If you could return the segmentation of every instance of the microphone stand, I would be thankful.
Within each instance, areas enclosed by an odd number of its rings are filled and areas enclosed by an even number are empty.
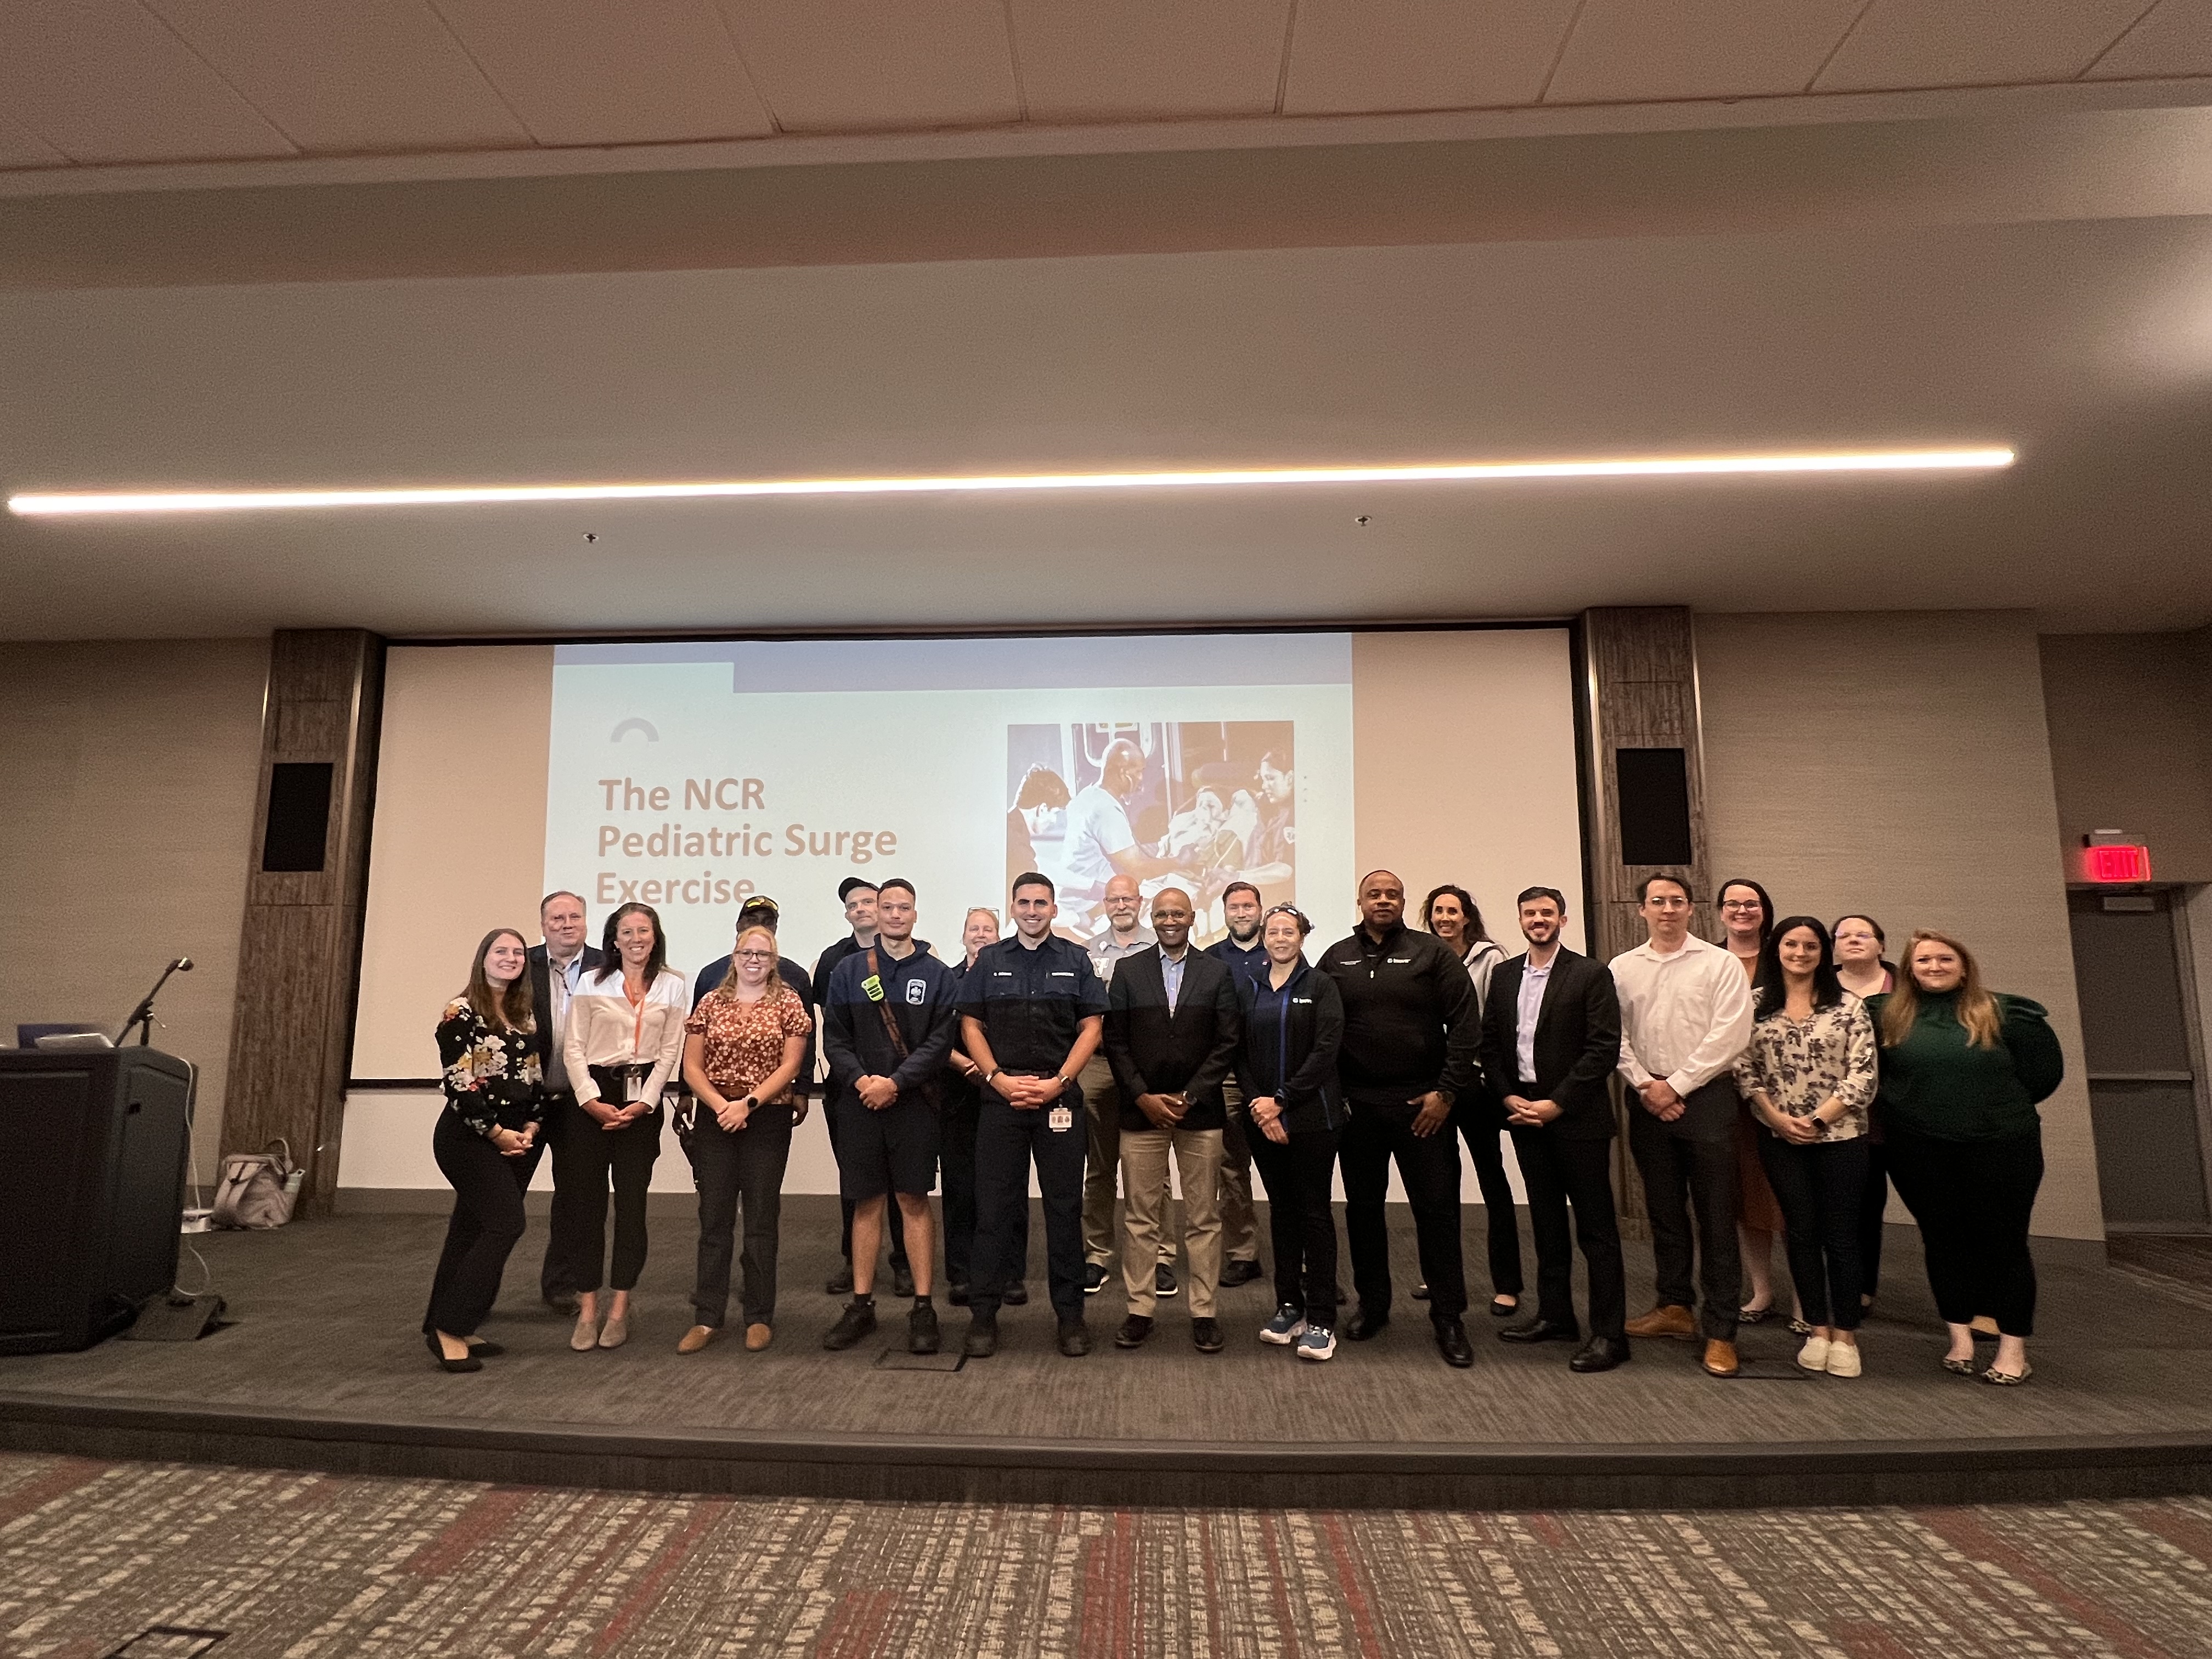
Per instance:
[[[190,957],[179,957],[169,963],[154,986],[132,1012],[117,1035],[116,1046],[121,1046],[133,1027],[140,1029],[139,1047],[149,1046],[155,1000],[170,976],[180,969],[189,969]]]

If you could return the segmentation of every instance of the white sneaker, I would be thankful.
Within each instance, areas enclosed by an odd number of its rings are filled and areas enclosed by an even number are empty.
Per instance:
[[[1796,1363],[1801,1368],[1811,1372],[1819,1373],[1828,1370],[1835,1345],[1827,1339],[1816,1335],[1808,1337],[1796,1357]]]
[[[1840,1377],[1856,1377],[1862,1375],[1862,1359],[1856,1344],[1837,1341],[1828,1345],[1825,1368],[1827,1375]]]

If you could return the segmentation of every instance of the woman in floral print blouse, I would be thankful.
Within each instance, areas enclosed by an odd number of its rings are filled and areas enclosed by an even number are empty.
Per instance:
[[[474,1334],[495,1301],[507,1258],[524,1231],[524,1191],[544,1107],[525,939],[512,929],[498,928],[485,935],[475,955],[466,990],[447,1006],[436,1030],[446,1103],[434,1133],[434,1156],[457,1194],[422,1328],[430,1352],[449,1372],[480,1370],[482,1358],[501,1351]]]
[[[1762,949],[1754,982],[1754,1030],[1734,1071],[1739,1090],[1763,1129],[1758,1151],[1785,1218],[1788,1258],[1805,1320],[1812,1328],[1796,1359],[1801,1368],[1844,1378],[1862,1373],[1856,1334],[1863,1310],[1859,1216],[1867,1177],[1868,1109],[1876,1090],[1876,1044],[1871,1020],[1862,1001],[1838,983],[1828,930],[1815,918],[1793,915],[1775,926]]]

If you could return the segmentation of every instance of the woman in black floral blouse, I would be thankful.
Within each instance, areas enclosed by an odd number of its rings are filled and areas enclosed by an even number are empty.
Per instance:
[[[447,1101],[434,1134],[434,1156],[457,1196],[422,1327],[428,1346],[447,1371],[479,1370],[482,1358],[501,1351],[474,1334],[495,1300],[507,1256],[525,1230],[524,1192],[544,1108],[525,939],[511,928],[488,933],[477,948],[465,992],[447,1005],[436,1029]]]

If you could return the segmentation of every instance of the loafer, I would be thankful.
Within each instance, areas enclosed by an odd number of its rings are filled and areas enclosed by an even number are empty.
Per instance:
[[[1201,1352],[1212,1353],[1222,1352],[1224,1345],[1218,1321],[1212,1317],[1194,1318],[1192,1326],[1192,1335],[1194,1346]]]
[[[1626,1322],[1625,1334],[1631,1338],[1654,1337],[1693,1338],[1697,1331],[1696,1319],[1689,1308],[1678,1304],[1663,1304],[1646,1314]]]
[[[1830,1340],[1815,1335],[1807,1337],[1795,1360],[1799,1368],[1813,1373],[1826,1373],[1832,1346]]]
[[[1108,1270],[1102,1263],[1086,1263],[1084,1273],[1084,1291],[1086,1296],[1098,1294],[1109,1281],[1109,1276]]]
[[[1701,1366],[1708,1374],[1717,1377],[1734,1377],[1740,1373],[1740,1361],[1734,1342],[1712,1338],[1705,1343],[1701,1359]]]
[[[744,1346],[750,1352],[758,1352],[769,1346],[773,1340],[772,1327],[766,1322],[756,1322],[747,1325],[744,1335]]]
[[[823,1348],[831,1351],[842,1351],[850,1348],[877,1328],[877,1319],[874,1304],[872,1297],[866,1301],[856,1299],[848,1304],[823,1340]]]
[[[1388,1327],[1389,1321],[1389,1314],[1371,1314],[1363,1307],[1355,1310],[1343,1328],[1343,1334],[1346,1340],[1357,1342],[1371,1340]]]
[[[1232,1259],[1224,1263],[1219,1278],[1219,1285],[1224,1288],[1235,1288],[1260,1279],[1264,1273],[1261,1265],[1257,1260],[1245,1261]]]
[[[973,1316],[963,1340],[963,1352],[968,1358],[988,1358],[996,1353],[998,1344],[998,1330],[995,1319]]]
[[[927,1302],[915,1304],[908,1316],[908,1352],[918,1355],[933,1355],[939,1352],[941,1344],[941,1333],[937,1315],[933,1306]]]
[[[1006,1287],[1000,1298],[1003,1306],[1019,1307],[1026,1305],[1030,1298],[1025,1282],[1018,1280]]]
[[[695,1325],[687,1330],[678,1344],[677,1352],[680,1354],[692,1354],[701,1351],[714,1340],[717,1334],[714,1328],[704,1325]]]
[[[1115,1346],[1125,1349],[1133,1349],[1142,1345],[1149,1337],[1154,1328],[1155,1320],[1149,1316],[1133,1315],[1127,1317],[1114,1337]]]
[[[1629,1361],[1632,1352],[1626,1339],[1595,1336],[1571,1357],[1568,1363],[1571,1371],[1585,1374],[1608,1370]]]
[[[915,1295],[915,1283],[909,1262],[893,1262],[892,1267],[892,1286],[895,1297],[902,1300],[911,1299]]]
[[[1863,1374],[1863,1358],[1856,1343],[1831,1342],[1825,1366],[1826,1375],[1842,1378],[1856,1378]]]
[[[1501,1328],[1498,1334],[1501,1340],[1516,1343],[1538,1343],[1550,1341],[1577,1341],[1580,1334],[1577,1326],[1545,1318],[1539,1316]]]
[[[626,1343],[629,1334],[629,1313],[608,1317],[599,1331],[597,1346],[602,1349],[616,1349]]]
[[[1057,1334],[1057,1342],[1060,1352],[1066,1357],[1082,1357],[1091,1352],[1091,1340],[1086,1324],[1079,1319],[1060,1321]]]
[[[599,1328],[596,1317],[579,1312],[569,1341],[572,1350],[580,1352],[591,1352],[599,1346]]]
[[[1432,1322],[1439,1350],[1447,1363],[1455,1368],[1468,1368],[1474,1364],[1474,1352],[1461,1320],[1457,1318],[1443,1318]]]

